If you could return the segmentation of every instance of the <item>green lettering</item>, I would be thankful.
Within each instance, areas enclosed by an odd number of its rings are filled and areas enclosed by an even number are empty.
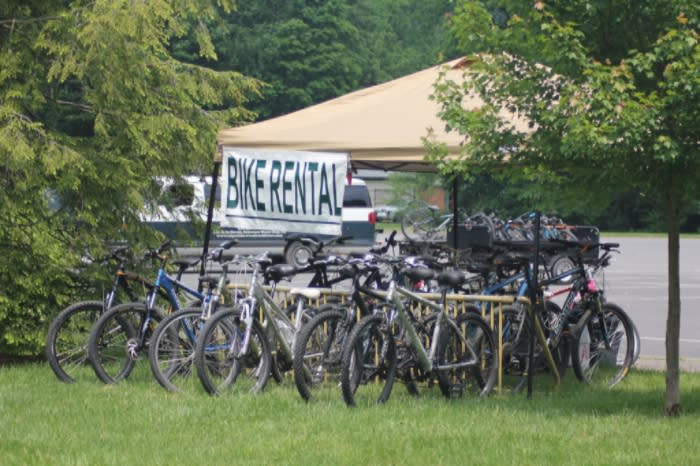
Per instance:
[[[237,174],[238,172],[235,158],[230,157],[228,161],[228,185],[226,205],[227,208],[237,208],[239,203],[239,193],[237,181]]]
[[[328,214],[333,215],[333,209],[331,203],[329,186],[328,185],[328,176],[326,170],[326,166],[324,162],[321,166],[319,189],[319,195],[318,214],[321,215],[324,204],[328,206]]]
[[[262,212],[266,211],[266,204],[260,201],[260,190],[264,188],[264,182],[261,178],[259,173],[260,169],[264,169],[266,165],[266,160],[258,160],[256,165],[255,172],[255,180],[256,190],[255,194],[256,200],[257,210]]]
[[[276,209],[279,213],[282,211],[280,198],[279,193],[280,182],[281,172],[281,162],[276,160],[272,161],[270,175],[270,211],[273,212],[275,211],[275,199],[277,207]]]
[[[292,182],[287,181],[287,174],[293,171],[295,164],[293,161],[286,161],[284,167],[284,172],[282,177],[283,191],[283,199],[284,213],[293,213],[293,207],[291,203],[288,203],[288,198],[287,193],[292,191]]]
[[[306,214],[306,189],[305,178],[307,166],[307,162],[305,162],[303,166],[303,172],[301,169],[301,164],[298,164],[296,169],[295,176],[295,213],[298,214],[300,213],[300,205],[302,214]]]

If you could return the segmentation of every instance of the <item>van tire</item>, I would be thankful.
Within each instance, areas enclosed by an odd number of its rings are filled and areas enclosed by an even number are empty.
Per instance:
[[[289,244],[285,250],[285,257],[287,264],[297,267],[302,267],[308,264],[309,260],[313,257],[313,252],[311,248],[299,241],[294,241]]]

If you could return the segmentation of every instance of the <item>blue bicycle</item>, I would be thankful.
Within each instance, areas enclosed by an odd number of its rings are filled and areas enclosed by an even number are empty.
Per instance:
[[[112,384],[128,378],[142,354],[147,354],[149,341],[158,324],[169,314],[184,307],[177,293],[182,292],[190,298],[189,306],[200,303],[206,298],[205,294],[196,289],[189,287],[180,281],[181,276],[184,271],[199,264],[201,259],[175,260],[170,262],[178,267],[177,278],[171,278],[166,271],[169,261],[171,244],[169,240],[156,249],[148,252],[147,257],[159,260],[160,264],[154,286],[148,293],[144,302],[133,302],[114,306],[102,315],[94,324],[88,342],[88,358],[96,375],[102,382]],[[158,305],[157,299],[164,290],[169,307],[167,311]]]

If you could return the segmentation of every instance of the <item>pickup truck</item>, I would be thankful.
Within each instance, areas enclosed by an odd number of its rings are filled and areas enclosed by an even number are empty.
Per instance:
[[[164,190],[170,190],[173,194],[172,199],[175,206],[172,210],[160,205],[152,214],[142,216],[142,220],[168,237],[177,240],[180,247],[201,248],[203,240],[194,234],[190,219],[193,214],[202,221],[206,221],[207,213],[207,204],[211,191],[211,178],[189,176],[184,178],[191,187],[183,196],[182,188],[175,189],[172,181],[160,180]],[[327,241],[333,237],[327,235],[303,233],[292,231],[255,230],[220,227],[219,214],[214,208],[213,224],[210,245],[214,247],[227,240],[236,239],[240,248],[257,248],[274,252],[283,252],[286,260],[289,264],[300,266],[307,263],[313,252],[307,241],[299,241],[303,237],[318,241]],[[354,178],[346,181],[344,192],[342,215],[342,236],[349,238],[336,248],[340,252],[356,252],[363,249],[368,250],[375,245],[375,227],[377,219],[366,184],[362,179]],[[190,241],[182,241],[183,231]],[[221,199],[217,192],[216,199]]]

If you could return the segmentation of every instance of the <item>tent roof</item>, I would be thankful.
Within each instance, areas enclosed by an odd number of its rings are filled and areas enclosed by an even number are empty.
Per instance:
[[[472,63],[464,57],[387,82],[356,91],[286,115],[249,125],[221,130],[218,134],[217,143],[223,146],[288,150],[304,150],[349,153],[353,167],[372,168],[402,171],[433,171],[433,167],[422,160],[426,152],[421,138],[428,136],[438,141],[446,143],[451,153],[457,153],[464,138],[455,132],[445,132],[445,122],[436,117],[440,106],[429,97],[434,93],[434,85],[441,71],[446,69],[447,78],[456,82],[462,82],[464,69]],[[483,102],[477,98],[471,98],[463,104],[470,108],[478,108]]]

